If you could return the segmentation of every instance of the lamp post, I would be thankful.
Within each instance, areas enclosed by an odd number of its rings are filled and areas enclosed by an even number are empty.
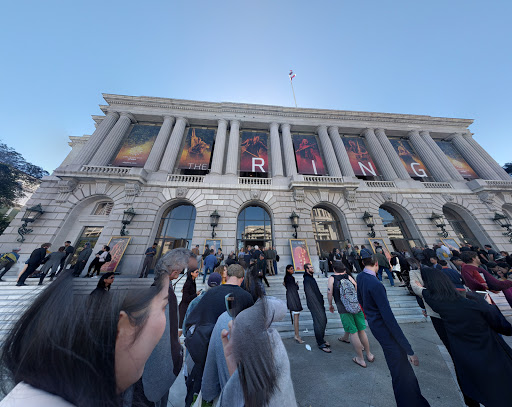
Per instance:
[[[446,225],[444,221],[443,215],[432,212],[432,214],[430,218],[429,219],[435,226],[441,230],[438,234],[440,236],[444,237],[444,238],[448,237],[448,233],[445,228]]]
[[[369,227],[370,228],[370,232],[368,232],[368,236],[372,238],[375,238],[376,234],[374,228],[375,224],[374,223],[373,215],[372,215],[367,211],[366,210],[362,218],[365,222],[368,228]]]
[[[130,208],[124,211],[123,216],[122,222],[123,226],[120,232],[121,237],[122,236],[126,236],[130,233],[126,230],[126,226],[130,224],[136,213],[133,208],[134,207],[130,207]]]
[[[292,225],[295,231],[294,230],[293,236],[296,240],[298,236],[297,230],[299,226],[299,215],[297,214],[293,211],[289,218],[290,218]]]
[[[216,235],[215,233],[215,229],[218,225],[218,221],[219,223],[220,216],[217,211],[218,210],[213,210],[215,211],[210,214],[210,224],[212,227],[212,237],[213,239]]]
[[[16,240],[22,244],[25,240],[24,234],[25,235],[30,233],[34,230],[26,227],[29,225],[27,224],[32,223],[40,217],[44,212],[40,203],[36,205],[26,209],[25,213],[21,219],[23,223],[21,227],[18,230],[18,234],[21,236]]]
[[[492,220],[500,226],[505,229],[507,231],[502,233],[504,234],[502,235],[510,237],[509,242],[512,242],[512,226],[508,217],[505,215],[501,213],[495,212],[494,218]]]

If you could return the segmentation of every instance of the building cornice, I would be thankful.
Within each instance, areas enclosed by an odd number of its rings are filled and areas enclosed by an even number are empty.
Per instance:
[[[474,120],[468,119],[436,117],[424,115],[399,114],[372,112],[345,111],[337,110],[302,108],[223,102],[209,102],[153,97],[103,94],[105,100],[110,106],[99,106],[104,113],[124,107],[137,107],[177,111],[193,111],[207,113],[229,115],[248,115],[264,117],[266,116],[273,117],[278,121],[283,121],[287,119],[304,119],[326,121],[362,121],[372,123],[395,123],[419,125],[466,128],[472,124]]]

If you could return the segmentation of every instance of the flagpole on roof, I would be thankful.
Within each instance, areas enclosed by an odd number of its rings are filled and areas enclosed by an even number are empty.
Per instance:
[[[297,104],[292,81],[295,76],[297,76],[292,72],[294,71],[290,70],[289,76],[294,100],[295,104],[296,109],[297,108]]]

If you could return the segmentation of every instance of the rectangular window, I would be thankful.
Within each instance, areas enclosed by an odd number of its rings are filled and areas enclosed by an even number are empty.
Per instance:
[[[114,205],[113,202],[102,202],[98,204],[93,212],[93,215],[108,216],[109,216],[112,210]]]

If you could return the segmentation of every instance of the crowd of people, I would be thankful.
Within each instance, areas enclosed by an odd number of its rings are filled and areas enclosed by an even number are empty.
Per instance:
[[[61,405],[92,406],[123,405],[166,406],[172,386],[182,371],[186,387],[185,406],[295,406],[296,402],[287,352],[279,334],[271,325],[290,313],[297,343],[304,344],[299,328],[299,316],[304,310],[293,264],[287,265],[283,281],[286,291],[286,302],[266,295],[267,275],[277,274],[278,253],[272,247],[261,251],[258,246],[244,248],[237,256],[233,251],[225,258],[221,251],[208,248],[201,254],[197,245],[194,250],[174,249],[162,256],[154,268],[154,283],[150,288],[131,290],[111,290],[114,273],[104,273],[90,296],[73,295],[73,278],[83,270],[79,256],[71,272],[57,274],[57,278],[25,312],[12,329],[2,348],[2,373],[16,385],[0,405],[19,406]],[[458,252],[440,243],[431,247],[417,247],[410,253],[388,252],[377,245],[374,253],[363,245],[334,250],[328,258],[327,307],[313,265],[306,263],[302,285],[308,310],[312,317],[315,340],[320,351],[331,354],[331,346],[326,337],[327,311],[338,313],[345,333],[338,341],[351,344],[354,352],[351,362],[364,369],[377,360],[366,332],[367,323],[373,336],[380,345],[391,376],[397,407],[430,406],[423,395],[411,365],[418,366],[419,360],[392,313],[382,276],[387,275],[391,287],[398,278],[401,287],[415,297],[453,360],[458,383],[467,406],[506,407],[512,398],[512,390],[508,384],[512,371],[512,350],[500,335],[512,335],[512,328],[487,293],[504,292],[509,300],[512,286],[508,253],[464,245]],[[33,252],[34,259],[48,258],[49,266],[45,262],[43,276],[59,267],[66,254],[66,246],[48,256],[48,244]],[[183,272],[185,279],[179,304],[174,290],[176,281]],[[106,262],[105,247],[95,258],[94,271],[103,258]],[[206,286],[199,290],[197,284],[201,268]],[[482,366],[490,366],[500,374],[490,376]],[[36,264],[35,259],[19,277],[25,275]],[[147,277],[148,263],[139,276]],[[66,309],[66,313],[54,313],[56,308]]]

